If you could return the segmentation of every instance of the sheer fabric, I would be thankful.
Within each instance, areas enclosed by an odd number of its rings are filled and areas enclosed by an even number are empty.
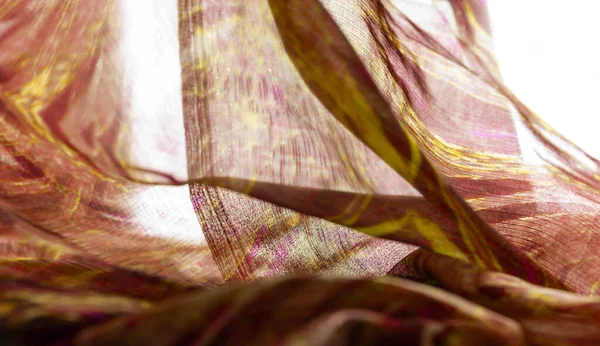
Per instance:
[[[503,85],[494,56],[484,0],[180,0],[176,6],[161,1],[109,0],[1,0],[0,9],[0,340],[15,344],[87,345],[110,344],[316,345],[320,344],[561,345],[600,344],[600,301],[596,297],[600,279],[600,176],[598,162],[547,125]],[[140,17],[153,18],[152,25],[141,25]],[[147,47],[148,55],[130,48]],[[524,158],[533,152],[537,160]]]

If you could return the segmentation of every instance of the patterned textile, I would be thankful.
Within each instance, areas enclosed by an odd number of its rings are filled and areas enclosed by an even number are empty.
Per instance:
[[[0,0],[0,345],[600,345],[600,164],[533,114],[503,83],[493,53],[485,0],[178,0],[29,0]]]

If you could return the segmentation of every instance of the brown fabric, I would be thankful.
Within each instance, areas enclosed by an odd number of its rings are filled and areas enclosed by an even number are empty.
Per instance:
[[[598,162],[547,125],[504,86],[492,50],[491,27],[483,0],[181,0],[177,3],[157,0],[0,0],[0,340],[15,344],[204,344],[311,345],[326,344],[559,345],[600,344],[598,304],[600,203]]]

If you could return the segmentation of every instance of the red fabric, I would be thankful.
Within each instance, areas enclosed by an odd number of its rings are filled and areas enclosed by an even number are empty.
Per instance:
[[[180,0],[178,4],[160,1],[19,0],[0,2],[0,340],[18,344],[258,344],[388,344],[507,345],[596,344],[600,343],[597,289],[600,282],[598,162],[547,125],[504,86],[494,58],[485,1],[359,0]]]

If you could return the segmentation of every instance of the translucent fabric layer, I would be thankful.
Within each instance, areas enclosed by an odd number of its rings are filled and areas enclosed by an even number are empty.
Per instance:
[[[318,345],[341,344],[539,345],[600,344],[600,301],[596,297],[600,279],[600,173],[597,161],[546,124],[504,86],[493,52],[485,1],[475,0],[157,0],[0,0],[0,339],[15,344],[90,345],[111,344]]]

